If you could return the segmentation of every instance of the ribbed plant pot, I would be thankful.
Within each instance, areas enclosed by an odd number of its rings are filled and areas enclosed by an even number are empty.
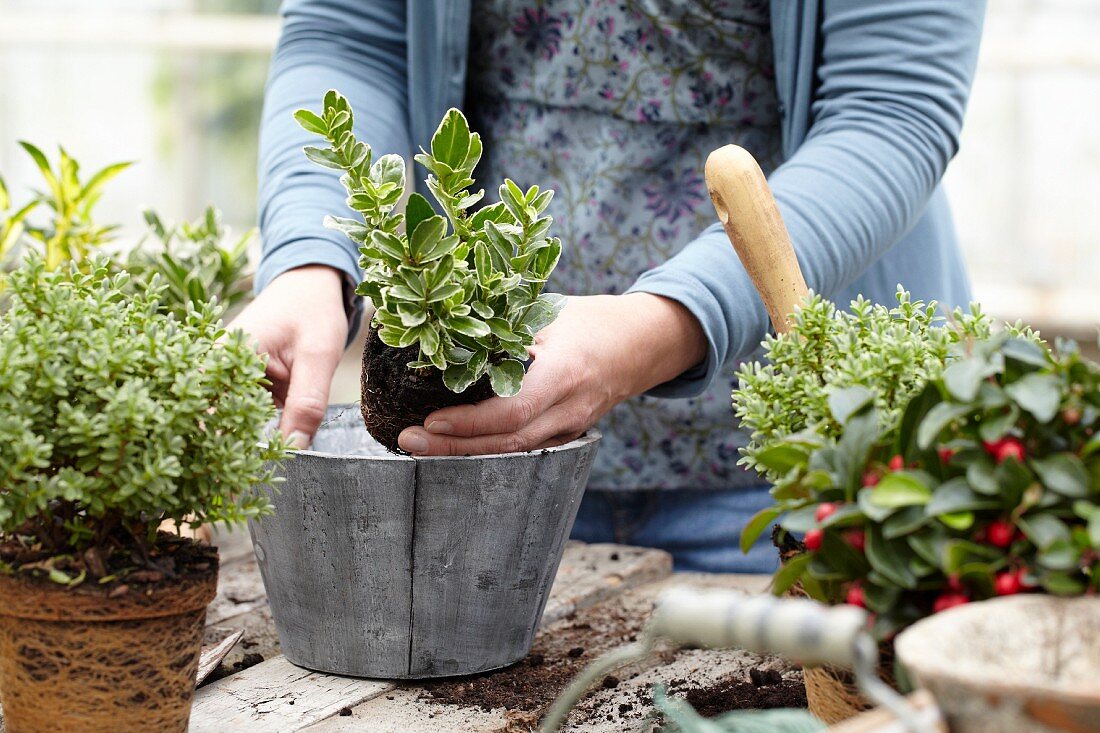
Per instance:
[[[384,678],[421,678],[471,674],[504,667],[523,658],[530,648],[580,502],[600,437],[594,430],[567,445],[526,453],[470,457],[412,458],[390,454],[366,434],[357,405],[333,406],[311,449],[299,452],[282,467],[286,480],[270,493],[275,514],[250,522],[252,539],[284,655],[298,666],[334,674]]]

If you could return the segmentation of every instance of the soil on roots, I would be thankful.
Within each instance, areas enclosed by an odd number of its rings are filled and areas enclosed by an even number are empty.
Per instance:
[[[448,389],[442,379],[442,373],[436,367],[410,371],[407,364],[419,358],[419,345],[399,349],[391,347],[382,342],[375,327],[371,324],[368,331],[361,372],[361,410],[367,430],[376,440],[393,452],[401,452],[398,445],[398,436],[407,427],[423,424],[424,419],[435,410],[450,406],[476,403],[491,397],[493,393],[488,377],[484,377],[461,393],[456,394]]]

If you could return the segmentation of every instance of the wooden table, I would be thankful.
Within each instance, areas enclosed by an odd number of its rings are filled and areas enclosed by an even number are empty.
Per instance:
[[[537,715],[531,712],[439,702],[423,686],[325,675],[298,668],[280,656],[278,641],[247,533],[221,537],[222,565],[218,595],[209,608],[206,644],[214,643],[237,630],[244,630],[243,639],[224,661],[222,671],[231,674],[202,686],[196,693],[190,730],[194,733],[250,732],[371,733],[416,733],[420,731],[461,731],[471,733],[529,730]],[[642,623],[660,591],[674,583],[735,588],[764,593],[769,578],[762,576],[671,574],[671,558],[662,551],[619,546],[571,543],[567,548],[543,618],[540,638],[566,633],[575,616],[630,618]],[[733,677],[746,678],[750,669],[761,666],[779,670],[787,677],[799,675],[781,662],[738,651],[664,650],[645,662],[618,672],[613,686],[598,691],[584,701],[583,720],[573,720],[571,730],[597,733],[648,729],[644,699],[651,685],[678,679],[702,686]],[[493,685],[493,676],[486,676],[478,684]]]

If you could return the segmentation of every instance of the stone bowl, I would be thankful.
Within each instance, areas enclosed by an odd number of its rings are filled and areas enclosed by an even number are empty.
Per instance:
[[[925,618],[897,636],[895,652],[916,683],[932,692],[954,733],[1079,733],[1100,731],[1100,610],[1100,598],[1064,598],[1027,594],[968,604]]]
[[[466,457],[413,458],[390,453],[367,434],[356,405],[332,406],[310,450],[297,451],[283,466],[284,483],[258,489],[271,497],[275,514],[248,523],[283,654],[294,664],[318,671],[351,676],[403,679],[465,675],[510,666],[528,653],[576,515],[600,437],[595,430],[564,446],[524,453]]]

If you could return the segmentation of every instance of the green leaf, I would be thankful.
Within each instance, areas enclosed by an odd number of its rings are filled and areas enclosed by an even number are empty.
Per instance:
[[[805,449],[795,445],[780,442],[765,447],[754,455],[756,463],[778,474],[785,474],[793,468],[806,465],[808,458],[808,453]]]
[[[1021,408],[1030,413],[1039,421],[1045,423],[1051,421],[1057,413],[1061,403],[1061,381],[1054,375],[1042,373],[1028,373],[1017,381],[1005,386],[1005,391]]]
[[[330,149],[309,146],[305,146],[303,151],[308,159],[317,164],[330,169],[343,170],[344,166],[338,155]]]
[[[369,171],[368,180],[377,187],[381,187],[387,183],[396,185],[399,189],[403,189],[405,181],[405,162],[398,154],[386,154],[373,163]]]
[[[957,571],[962,567],[970,564],[987,562],[999,559],[1003,552],[996,548],[961,539],[953,539],[946,542],[944,547],[943,566],[944,572],[949,574]]]
[[[450,329],[463,334],[476,338],[480,338],[489,335],[490,331],[489,327],[484,321],[468,316],[451,317],[446,320],[446,326]]]
[[[436,212],[426,198],[420,194],[414,192],[410,194],[406,207],[405,216],[406,232],[415,232],[420,223],[435,216]]]
[[[453,392],[458,393],[464,392],[478,377],[477,373],[472,369],[468,363],[450,365],[443,373],[443,380],[446,387]]]
[[[294,119],[298,122],[301,127],[307,131],[324,137],[328,137],[328,125],[319,115],[307,109],[299,109],[294,114]]]
[[[461,169],[464,165],[471,147],[471,135],[468,123],[464,115],[457,109],[451,108],[445,115],[431,140],[431,151],[434,158],[454,169]]]
[[[952,396],[961,402],[970,402],[976,398],[982,381],[985,377],[997,372],[997,368],[984,359],[977,357],[972,357],[953,362],[943,372],[944,385]]]
[[[1041,574],[1039,580],[1040,584],[1047,593],[1057,596],[1070,597],[1080,596],[1085,591],[1085,583],[1079,578],[1064,572],[1049,572]]]
[[[959,512],[989,509],[995,509],[999,507],[999,502],[993,499],[983,497],[974,493],[968,484],[967,480],[961,477],[956,477],[942,484],[935,489],[931,498],[925,506],[924,511],[927,516],[934,516]]]
[[[936,440],[940,434],[950,423],[970,412],[972,406],[947,402],[943,402],[932,407],[921,422],[917,432],[917,442],[920,450],[927,450]]]
[[[508,359],[496,364],[490,365],[489,372],[492,389],[497,396],[508,397],[513,396],[520,391],[524,374],[523,365],[519,361]]]
[[[877,488],[866,487],[860,489],[857,494],[857,504],[867,517],[876,522],[884,522],[890,515],[894,513],[895,509],[878,505],[874,501],[873,495]]]
[[[1000,495],[1000,487],[995,474],[995,465],[990,457],[984,455],[968,465],[966,478],[972,488],[976,491],[986,495],[995,496]]]
[[[999,414],[984,416],[979,425],[979,434],[982,440],[989,442],[995,442],[1004,436],[1015,424],[1019,418],[1019,408],[1011,403],[1006,410]]]
[[[447,223],[444,217],[435,215],[421,221],[412,232],[409,242],[409,254],[415,260],[419,261],[421,253],[431,250],[443,237],[446,231]]]
[[[1052,570],[1068,571],[1078,567],[1081,557],[1081,553],[1069,539],[1056,541],[1038,553],[1036,559],[1038,563],[1045,568]]]
[[[938,515],[937,519],[946,526],[959,531],[964,531],[973,526],[975,520],[974,513],[967,511],[959,512],[946,513]]]
[[[1005,356],[1032,367],[1043,368],[1051,364],[1048,351],[1038,344],[1028,339],[1020,338],[1013,338],[1006,341],[1002,346],[1002,351]]]
[[[808,553],[803,553],[786,560],[772,578],[771,589],[772,593],[778,596],[783,594],[798,582],[807,570],[813,556]],[[742,534],[742,551],[747,553],[749,548],[754,544],[756,540],[746,543]]]
[[[817,521],[815,517],[816,505],[810,505],[786,513],[779,524],[786,530],[791,532],[802,533],[817,527]]]
[[[783,513],[783,508],[776,506],[763,508],[754,515],[743,528],[740,539],[740,548],[743,553],[747,553],[760,537],[763,532]]]
[[[828,391],[828,402],[830,410],[835,420],[841,425],[845,425],[851,416],[873,403],[874,396],[872,392],[865,387],[857,385]]]
[[[888,474],[881,479],[878,485],[871,490],[869,500],[873,506],[885,508],[897,508],[901,507],[926,504],[932,496],[932,491],[910,472],[899,471]]]
[[[893,539],[904,536],[919,529],[930,521],[923,508],[919,506],[908,506],[887,518],[882,526],[884,538]]]
[[[1089,475],[1081,459],[1072,453],[1065,452],[1055,454],[1045,458],[1030,459],[1028,462],[1045,486],[1050,490],[1069,498],[1083,498],[1089,496]]]
[[[934,525],[922,531],[907,536],[906,541],[918,556],[931,565],[941,569],[945,565],[947,545],[950,539],[946,531]]]
[[[1050,514],[1032,514],[1017,520],[1020,528],[1032,543],[1041,550],[1045,550],[1061,542],[1068,542],[1070,538],[1070,531],[1062,521]]]
[[[911,589],[916,586],[917,578],[909,568],[909,549],[905,541],[892,541],[884,538],[881,528],[871,525],[866,534],[866,556],[868,561],[873,569],[896,585]]]

